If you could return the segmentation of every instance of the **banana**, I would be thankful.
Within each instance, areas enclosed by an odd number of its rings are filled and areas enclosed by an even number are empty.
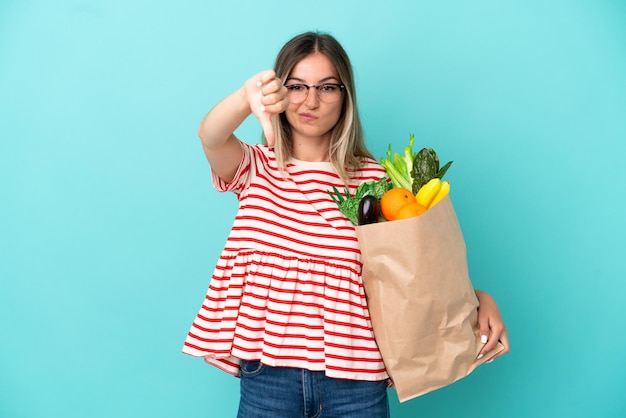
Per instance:
[[[427,208],[431,205],[431,203],[440,190],[442,181],[438,178],[433,178],[430,180],[420,188],[416,195],[416,199],[418,203]]]
[[[441,182],[440,188],[438,192],[435,196],[430,203],[429,208],[431,208],[432,207],[447,195],[449,194],[450,186],[449,182],[448,181],[445,181]]]

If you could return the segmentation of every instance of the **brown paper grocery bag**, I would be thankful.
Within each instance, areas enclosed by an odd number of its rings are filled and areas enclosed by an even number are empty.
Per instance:
[[[363,280],[375,337],[400,403],[452,383],[466,376],[479,365],[503,349],[502,344],[479,360],[476,359],[481,347],[477,318],[478,302],[468,274],[465,242],[449,195],[419,217],[361,226],[356,228],[363,259]]]

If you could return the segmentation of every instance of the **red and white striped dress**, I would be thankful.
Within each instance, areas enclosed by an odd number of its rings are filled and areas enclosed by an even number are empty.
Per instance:
[[[236,376],[239,370],[239,360],[259,360],[268,366],[301,368],[325,372],[328,377],[375,381],[389,378],[374,338],[361,277],[361,257],[354,227],[340,211],[327,192],[334,186],[344,191],[343,184],[329,162],[288,161],[285,177],[279,171],[273,151],[262,145],[253,146],[242,142],[244,157],[232,183],[226,183],[213,174],[213,183],[218,191],[234,191],[238,196],[240,207],[230,234],[212,277],[205,300],[188,334],[183,349],[184,353],[204,358],[208,362]],[[360,181],[378,180],[385,175],[384,169],[375,161],[369,159],[356,178]],[[358,185],[356,181],[351,190],[352,195]]]

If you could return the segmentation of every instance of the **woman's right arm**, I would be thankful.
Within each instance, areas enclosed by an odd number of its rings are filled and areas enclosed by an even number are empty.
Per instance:
[[[204,151],[213,171],[223,180],[227,182],[232,181],[242,159],[242,148],[234,134],[237,127],[252,113],[257,117],[261,124],[269,145],[273,145],[274,135],[271,123],[271,117],[285,110],[288,104],[285,88],[272,70],[268,70],[258,74],[246,81],[242,87],[225,98],[212,109],[202,120],[197,133],[202,141]]]

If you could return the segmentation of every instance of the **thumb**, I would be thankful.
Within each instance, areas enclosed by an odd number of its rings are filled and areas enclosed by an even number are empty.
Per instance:
[[[260,123],[267,142],[270,147],[274,145],[275,141],[275,136],[272,121],[272,112],[266,110],[265,104],[263,102],[263,94],[262,89],[264,85],[275,78],[275,72],[272,70],[266,70],[249,79],[248,87],[248,96],[250,103],[251,111]]]
[[[260,91],[253,94],[252,97],[254,98],[251,104],[251,110],[252,112],[259,122],[263,131],[263,133],[270,147],[274,145],[275,139],[274,131],[272,123],[272,113],[266,110],[265,105],[260,101],[261,95]]]
[[[261,109],[260,115],[258,115],[258,119],[260,123],[266,140],[269,147],[273,147],[275,143],[275,137],[274,130],[272,122],[272,116],[268,113]]]

